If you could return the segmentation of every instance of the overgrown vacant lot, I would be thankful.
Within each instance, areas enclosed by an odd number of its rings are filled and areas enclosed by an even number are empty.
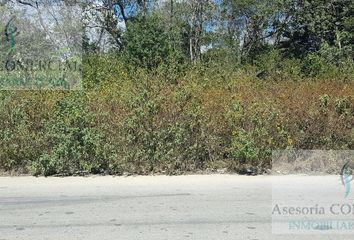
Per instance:
[[[264,78],[256,77],[257,72],[245,67],[229,69],[222,67],[201,65],[192,68],[172,82],[166,80],[165,75],[147,73],[143,71],[129,72],[119,61],[106,57],[97,57],[93,68],[87,68],[84,73],[85,90],[68,92],[48,91],[4,91],[0,93],[0,120],[2,124],[0,128],[0,168],[6,171],[13,172],[50,175],[55,174],[96,173],[121,174],[125,172],[141,174],[161,173],[174,174],[224,168],[238,172],[250,171],[260,173],[270,166],[271,150],[284,149],[354,149],[354,82],[350,79],[334,80],[323,78],[291,78],[268,76]]]
[[[146,0],[132,1],[76,1],[21,1],[0,1],[0,60],[0,172],[41,175],[106,174],[178,174],[199,172],[226,171],[259,175],[270,168],[272,151],[284,149],[354,149],[354,0],[178,0],[162,1]],[[31,83],[41,89],[50,89],[53,91],[6,91],[2,89],[30,89]],[[33,67],[33,62],[47,63],[46,67]],[[82,73],[83,90],[63,91],[76,89],[81,82]],[[54,60],[58,63],[57,69],[50,67]]]

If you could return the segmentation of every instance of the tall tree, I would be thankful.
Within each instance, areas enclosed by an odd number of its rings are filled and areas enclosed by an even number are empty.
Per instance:
[[[222,22],[223,29],[227,29],[224,32],[229,45],[235,48],[239,47],[243,58],[253,59],[258,54],[264,52],[268,45],[276,41],[279,37],[280,33],[289,20],[289,16],[282,11],[284,8],[284,0],[276,0],[272,1],[264,0],[224,0],[222,3]]]
[[[349,0],[293,0],[289,2],[288,14],[290,12],[292,16],[291,21],[287,26],[286,30],[283,35],[283,40],[280,46],[291,56],[301,57],[305,55],[309,52],[314,52],[318,51],[323,43],[336,47],[340,50],[349,45],[353,39],[353,25],[350,23],[353,22],[353,2]]]
[[[153,15],[144,15],[142,14],[132,21],[128,23],[128,27],[123,37],[124,50],[123,54],[126,61],[133,66],[145,68],[151,72],[163,64],[167,64],[171,59],[173,57],[180,54],[181,50],[177,44],[173,45],[174,41],[170,37],[171,35],[165,25],[161,17],[155,14]],[[178,62],[174,63],[178,65]]]

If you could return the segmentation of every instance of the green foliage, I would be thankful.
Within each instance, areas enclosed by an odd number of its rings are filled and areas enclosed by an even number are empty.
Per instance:
[[[274,49],[272,50],[260,55],[256,59],[255,64],[260,72],[264,72],[264,75],[271,79],[278,80],[286,80],[290,79],[297,80],[302,77],[302,69],[301,63],[298,59],[292,58],[285,58],[281,55],[279,50]]]
[[[227,65],[206,63],[196,66],[174,84],[167,82],[160,76],[142,71],[126,74],[125,69],[118,66],[110,72],[109,65],[95,66],[107,74],[108,79],[101,78],[97,87],[93,90],[82,92],[5,92],[1,92],[0,117],[3,124],[0,129],[1,139],[0,168],[7,171],[31,172],[35,175],[106,173],[111,174],[121,174],[125,172],[141,174],[161,173],[174,174],[227,167],[232,171],[241,171],[246,167],[251,167],[256,172],[260,172],[270,164],[272,150],[289,148],[312,149],[324,148],[329,149],[350,149],[354,147],[352,127],[354,123],[353,82],[343,83],[304,78],[300,81],[296,81],[275,75],[265,81],[261,81],[243,70],[238,70]],[[259,68],[269,65],[270,73],[278,68],[276,62],[263,60]],[[109,58],[97,59],[96,64],[110,62]],[[284,63],[280,63],[280,69],[284,69]],[[95,76],[93,72],[86,76]]]
[[[128,74],[121,59],[118,58],[112,54],[89,54],[85,55],[83,59],[84,65],[82,77],[83,85],[84,89],[95,89],[99,88],[108,83],[113,84],[119,84],[116,78],[121,79],[126,78]]]
[[[232,142],[232,148],[235,150],[232,152],[232,156],[236,159],[237,159],[242,163],[251,162],[251,163],[256,161],[259,160],[259,150],[256,145],[254,141],[254,138],[251,133],[249,133],[243,130],[239,132],[234,134],[234,136]]]
[[[329,69],[331,66],[325,62],[323,58],[316,54],[308,54],[305,59],[303,65],[303,72],[308,76],[313,77],[320,76],[326,74],[327,70],[329,73],[334,69]]]
[[[307,76],[314,77],[327,78],[334,79],[351,80],[354,75],[354,65],[353,60],[351,60],[346,51],[337,49],[336,47],[331,47],[327,44],[324,44],[318,52],[308,54],[304,59],[302,63],[303,67],[302,68],[303,73]]]
[[[137,67],[145,68],[151,71],[155,70],[160,66],[165,64],[170,67],[171,66],[178,67],[178,65],[183,59],[183,54],[180,48],[179,38],[178,33],[172,31],[170,32],[166,30],[161,18],[156,15],[147,16],[143,15],[138,17],[128,24],[127,29],[123,37],[124,49],[123,55],[126,62],[132,66]]]
[[[206,151],[203,144],[200,122],[201,116],[197,106],[184,111],[180,108],[188,103],[184,96],[179,96],[180,92],[176,92],[178,99],[175,105],[169,105],[174,103],[173,96],[164,96],[157,86],[148,86],[142,82],[138,82],[134,90],[133,98],[126,103],[128,114],[122,119],[121,128],[122,139],[121,140],[121,158],[126,169],[130,172],[142,174],[147,174],[155,172],[175,173],[182,171],[193,171],[203,167],[203,162],[206,158]]]
[[[1,151],[0,154],[0,165],[5,171],[13,170],[26,171],[26,167],[28,163],[36,158],[41,150],[38,147],[42,140],[39,133],[33,130],[32,121],[35,121],[30,111],[28,111],[28,107],[33,103],[31,99],[21,99],[19,95],[15,93],[5,92],[0,92],[0,120],[2,124],[0,131],[0,139],[1,137],[0,146]],[[39,125],[37,129],[41,129]]]
[[[91,117],[85,108],[84,104],[85,98],[81,93],[74,93],[57,102],[54,112],[49,121],[45,125],[45,139],[48,150],[43,152],[39,159],[32,164],[32,170],[35,175],[41,174],[48,175],[59,173],[72,174],[77,172],[96,173],[103,172],[108,169],[110,159],[114,158],[114,154],[108,156],[104,153],[107,143],[104,143],[103,138],[93,127]]]
[[[231,155],[236,162],[231,164],[232,168],[239,167],[246,164],[261,169],[270,164],[272,150],[279,148],[286,148],[288,143],[287,138],[288,134],[284,127],[281,123],[279,115],[276,109],[273,109],[265,104],[256,103],[248,105],[237,102],[230,105],[229,111],[227,115],[232,127],[231,148]]]

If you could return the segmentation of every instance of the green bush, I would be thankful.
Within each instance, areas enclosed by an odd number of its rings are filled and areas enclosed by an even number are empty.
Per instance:
[[[244,164],[262,169],[271,164],[271,156],[272,150],[281,148],[284,149],[292,145],[288,141],[288,134],[285,127],[282,123],[276,109],[273,109],[270,105],[256,103],[252,104],[244,103],[238,101],[230,105],[230,108],[228,114],[228,120],[232,127],[231,150],[231,157],[237,162],[232,163],[231,168],[239,168]]]
[[[52,175],[58,173],[65,173],[70,175],[77,172],[98,173],[108,170],[110,159],[115,157],[114,153],[108,157],[104,152],[106,145],[104,142],[103,136],[92,127],[92,121],[90,113],[88,113],[84,104],[86,96],[81,93],[74,93],[57,102],[55,109],[52,116],[45,124],[45,135],[46,149],[36,162],[35,160],[32,165],[32,170],[35,175],[43,174],[46,175]]]
[[[45,119],[47,115],[46,110],[48,110],[47,106],[49,102],[48,99],[42,97],[40,93],[14,92],[6,91],[0,91],[0,120],[1,124],[0,131],[0,168],[6,171],[15,171],[27,173],[28,171],[28,166],[41,154],[43,141],[43,119]]]
[[[136,68],[137,67],[143,68],[149,71],[154,71],[159,67],[163,66],[175,68],[180,68],[184,59],[184,55],[180,45],[181,43],[178,41],[180,37],[177,32],[167,30],[163,21],[159,16],[155,15],[148,16],[142,15],[137,17],[132,21],[128,23],[127,30],[124,34],[123,37],[124,50],[122,54],[124,59],[128,66]]]
[[[295,81],[301,79],[302,75],[301,68],[301,63],[298,59],[292,58],[283,58],[281,55],[279,50],[271,50],[261,55],[256,59],[255,64],[257,67],[259,72],[263,72],[263,75],[274,80],[283,80],[287,81],[290,79]]]
[[[321,48],[318,52],[308,54],[303,61],[302,68],[303,73],[307,76],[312,77],[318,77],[323,79],[342,80],[348,80],[352,81],[354,74],[354,65],[353,61],[352,56],[348,55],[350,51],[347,49],[339,49],[336,47],[330,47],[328,44],[324,43]]]
[[[121,158],[127,171],[142,174],[148,174],[154,172],[158,172],[173,173],[183,171],[194,171],[203,167],[203,162],[205,159],[205,150],[202,139],[200,122],[201,118],[200,113],[197,106],[183,110],[180,105],[189,104],[186,100],[179,99],[176,105],[170,106],[172,100],[170,95],[165,96],[159,89],[155,89],[138,82],[133,97],[127,104],[127,110],[128,114],[122,119],[121,130],[122,137],[121,141],[122,145]]]
[[[320,56],[316,53],[312,53],[308,54],[303,63],[303,71],[306,76],[313,77],[319,77],[336,72],[336,70],[334,66],[330,64],[329,64]]]

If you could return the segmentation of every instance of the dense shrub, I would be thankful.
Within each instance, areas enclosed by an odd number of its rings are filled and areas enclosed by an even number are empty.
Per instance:
[[[238,162],[232,162],[232,166],[239,167],[243,164],[247,164],[262,169],[270,164],[270,158],[272,150],[277,149],[286,149],[288,146],[288,134],[285,127],[282,123],[277,109],[272,104],[267,102],[259,103],[244,102],[243,103],[237,102],[230,107],[229,118],[232,124],[231,153],[232,157]]]
[[[91,68],[87,68],[84,73],[84,81],[85,91],[69,92],[51,92],[47,91],[29,92],[22,91],[14,92],[4,91],[0,93],[0,119],[2,124],[0,128],[0,168],[5,171],[31,172],[36,175],[101,173],[120,174],[126,172],[140,174],[162,173],[174,174],[227,167],[230,171],[243,172],[246,168],[258,173],[271,166],[271,151],[282,149],[354,149],[354,85],[353,81],[331,81],[301,76],[291,78],[293,71],[298,71],[298,63],[290,61],[280,63],[263,59],[258,66],[238,68],[227,63],[203,62],[192,67],[183,75],[179,75],[173,83],[166,81],[163,74],[153,74],[140,68],[130,72],[115,56],[105,56],[91,56]],[[260,67],[266,67],[270,74],[264,79],[255,76]],[[279,75],[276,70],[279,65],[281,70]]]
[[[290,79],[294,81],[301,79],[303,72],[302,74],[301,64],[300,60],[293,58],[283,58],[278,50],[273,50],[259,56],[256,61],[256,65],[260,71],[264,71],[266,77],[275,80],[282,80],[286,81]]]
[[[323,44],[323,45],[319,51],[314,53],[310,53],[303,59],[302,68],[303,73],[307,76],[314,77],[318,77],[322,79],[341,80],[348,81],[352,81],[354,77],[354,63],[352,57],[348,48],[343,49],[339,50],[339,49],[335,47],[331,47],[327,44]]]
[[[11,170],[27,173],[29,169],[28,168],[32,161],[34,161],[42,154],[42,146],[44,142],[44,123],[51,111],[51,95],[53,94],[44,95],[39,92],[27,92],[21,91],[17,92],[3,91],[0,94],[0,120],[1,124],[0,131],[0,167],[6,171],[13,171]],[[58,93],[58,98],[61,96]]]
[[[185,90],[180,88],[175,92],[165,84],[165,88],[161,88],[154,86],[148,86],[141,83],[137,83],[131,100],[126,103],[126,107],[127,115],[122,119],[121,126],[121,147],[123,148],[120,156],[125,167],[130,171],[136,173],[145,174],[155,172],[161,172],[174,173],[180,171],[190,171],[202,168],[206,153],[203,143],[200,122],[202,118],[201,114],[196,102],[188,102],[188,96],[184,96]]]
[[[109,160],[115,157],[114,153],[109,151],[109,146],[105,143],[102,135],[93,128],[91,116],[89,112],[87,112],[85,104],[85,95],[79,92],[75,92],[58,101],[50,118],[45,124],[44,131],[45,149],[39,158],[32,163],[32,169],[35,175],[42,174],[49,175],[60,173],[72,174],[78,172],[98,173],[108,170],[109,166]]]

